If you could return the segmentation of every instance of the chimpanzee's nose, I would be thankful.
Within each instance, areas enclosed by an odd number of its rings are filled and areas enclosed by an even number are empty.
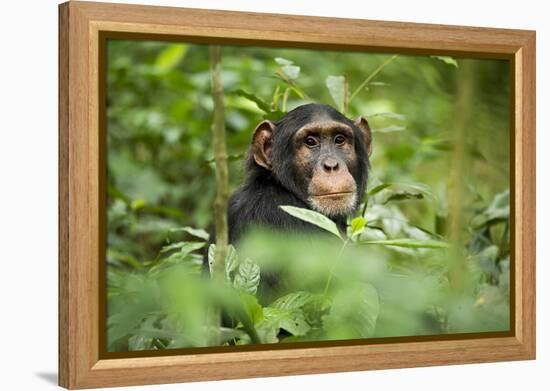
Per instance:
[[[329,157],[330,158],[325,159],[323,163],[323,167],[325,171],[330,173],[332,171],[338,171],[339,167],[339,164],[337,160]]]

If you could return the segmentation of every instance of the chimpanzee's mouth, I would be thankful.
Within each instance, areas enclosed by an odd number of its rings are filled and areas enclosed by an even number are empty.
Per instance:
[[[341,197],[353,195],[355,193],[352,191],[349,191],[345,192],[341,192],[327,193],[315,195],[313,197],[318,198],[322,198],[329,197],[327,198],[336,197]]]

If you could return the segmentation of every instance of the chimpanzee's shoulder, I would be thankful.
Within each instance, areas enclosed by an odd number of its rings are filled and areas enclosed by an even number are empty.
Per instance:
[[[307,227],[306,223],[291,216],[282,210],[279,206],[288,205],[302,207],[307,209],[307,205],[287,190],[283,188],[275,183],[248,183],[235,191],[230,198],[228,208],[228,220],[230,231],[230,241],[238,240],[242,233],[242,230],[252,226],[260,226],[277,229],[302,228]]]

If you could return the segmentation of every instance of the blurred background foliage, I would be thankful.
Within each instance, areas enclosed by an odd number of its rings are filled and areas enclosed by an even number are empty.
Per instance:
[[[227,274],[228,287],[217,287],[199,277],[201,260],[212,228],[215,185],[211,137],[212,107],[208,47],[203,45],[139,41],[109,40],[107,66],[107,175],[108,349],[114,351],[170,348],[207,345],[211,331],[204,321],[206,308],[220,304],[231,315],[231,325],[221,328],[220,344],[236,344],[508,330],[509,322],[509,178],[510,170],[509,103],[509,61],[479,60],[442,57],[223,46],[221,67],[225,94],[225,111],[231,192],[243,181],[242,163],[255,125],[265,118],[275,119],[296,106],[313,101],[333,105],[351,118],[365,116],[373,129],[373,151],[367,195],[341,252],[318,245],[303,244],[312,238],[276,238],[260,232],[234,251]],[[274,268],[287,274],[286,285],[277,298],[264,296],[258,289],[262,272]]]

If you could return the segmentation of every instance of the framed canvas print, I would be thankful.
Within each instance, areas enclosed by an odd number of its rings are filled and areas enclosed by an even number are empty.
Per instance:
[[[59,5],[60,92],[59,96],[60,174],[59,308],[60,318],[59,381],[66,388],[83,388],[528,359],[535,359],[535,32],[527,31],[81,2],[70,2]]]

